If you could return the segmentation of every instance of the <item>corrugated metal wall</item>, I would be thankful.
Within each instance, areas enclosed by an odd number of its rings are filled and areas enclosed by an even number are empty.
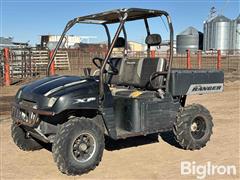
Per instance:
[[[217,50],[217,49],[224,50],[236,50],[240,49],[240,16],[236,19],[235,20],[231,20],[222,15],[217,16],[207,20],[204,24],[204,38],[203,49],[206,50],[212,50],[210,49]]]

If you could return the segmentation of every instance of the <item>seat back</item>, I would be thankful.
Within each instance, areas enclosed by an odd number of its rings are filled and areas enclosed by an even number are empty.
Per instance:
[[[148,89],[152,90],[154,88],[151,88],[149,83],[150,81],[150,76],[155,72],[161,72],[166,70],[167,63],[166,59],[160,58],[153,58],[147,57],[149,58],[133,59],[112,58],[111,61],[113,65],[120,72],[116,75],[107,75],[107,83],[112,84],[124,86],[133,86],[139,88]],[[158,34],[151,34],[147,36],[145,41],[148,46],[157,46],[161,44],[161,36]],[[155,87],[160,87],[163,83],[164,78],[163,76],[159,76],[153,80]],[[125,42],[124,38],[118,38],[115,44],[116,48],[122,47],[124,46],[126,42]],[[106,69],[110,68],[111,67],[107,67]]]
[[[119,79],[120,85],[128,86],[135,85],[138,81],[138,76],[136,75],[139,61],[138,59],[125,59],[122,63],[121,71],[120,74]]]
[[[138,87],[138,88],[142,88],[151,89],[149,85],[150,77],[154,72],[160,72],[165,70],[167,64],[165,59],[161,58],[143,58],[139,60],[137,59],[128,59],[122,62],[122,65],[121,70],[123,71],[119,76],[119,80],[121,85]],[[162,85],[163,81],[163,77],[159,77],[154,80],[154,83],[156,83],[156,85]]]
[[[106,82],[109,84],[113,84],[118,85],[120,82],[120,71],[123,59],[121,58],[111,58],[110,60],[113,66],[118,70],[118,74],[116,75],[106,73]],[[109,64],[106,65],[106,70],[108,71],[112,71],[112,70]]]
[[[157,65],[155,71],[156,72],[162,72],[167,70],[167,60],[163,58],[156,58],[158,59],[157,62],[158,60]],[[154,86],[155,87],[159,87],[163,85],[164,83],[164,76],[160,76],[156,77],[153,81],[152,79],[152,82]],[[150,81],[150,77],[152,74],[147,78],[149,78],[148,80]],[[153,89],[151,88],[154,88],[149,86],[148,88]],[[152,58],[147,58],[150,59],[154,59]]]
[[[153,89],[150,85],[150,78],[153,73],[157,72],[161,72],[166,70],[167,62],[165,59],[161,58],[154,58],[146,57],[148,58],[143,58],[139,60],[137,59],[128,59],[122,63],[122,68],[124,72],[120,76],[120,81],[122,85],[134,86],[135,87],[147,89]],[[160,35],[158,34],[150,34],[146,37],[145,42],[148,46],[149,51],[151,46],[158,46],[160,45],[162,40]],[[156,86],[153,87],[159,87],[163,84],[164,76],[160,76],[156,78],[151,82]]]
[[[113,66],[114,67],[118,70],[119,73],[116,75],[110,74],[106,74],[106,82],[109,84],[113,84],[118,85],[120,83],[119,76],[120,78],[120,73],[121,65],[123,60],[122,57],[113,57],[109,60]],[[126,40],[122,37],[118,37],[114,45],[114,48],[124,48],[126,44]],[[106,70],[108,71],[112,71],[112,70],[108,63],[106,66]]]

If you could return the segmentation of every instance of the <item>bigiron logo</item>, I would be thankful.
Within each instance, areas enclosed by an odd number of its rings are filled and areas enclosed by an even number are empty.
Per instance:
[[[200,94],[209,93],[222,92],[223,90],[223,83],[214,83],[212,84],[192,84],[189,88],[187,94]]]
[[[204,164],[198,164],[194,161],[181,161],[181,175],[192,175],[196,177],[196,179],[204,179],[209,176],[214,176],[218,175],[219,176],[224,176],[226,179],[226,176],[228,176],[232,177],[237,175],[237,167],[234,165],[216,165],[209,161]],[[217,179],[216,177],[215,179]]]

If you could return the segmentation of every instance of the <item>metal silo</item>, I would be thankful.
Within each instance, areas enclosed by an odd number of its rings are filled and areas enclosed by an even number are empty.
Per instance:
[[[236,38],[235,45],[235,49],[239,50],[240,48],[240,14],[236,20],[237,24],[236,29],[235,33],[236,31]]]
[[[200,32],[194,28],[193,27],[189,27],[178,35],[177,36],[177,53],[183,54],[181,53],[186,53],[186,50],[189,49],[192,51],[190,52],[195,52],[199,49],[199,45],[202,49],[202,40],[203,36],[201,32]]]
[[[209,42],[207,38],[208,38],[207,33],[208,35],[208,23],[206,22],[204,22],[203,33],[204,31],[203,42],[203,50],[207,50],[209,45],[208,46],[208,42]]]
[[[205,35],[204,41],[207,41],[203,43],[205,44],[204,50],[214,49],[218,49],[225,50],[231,49],[232,36],[231,29],[232,23],[231,25],[231,20],[222,15],[219,15],[210,19],[205,23],[207,28],[204,28],[204,37]]]
[[[214,36],[213,27],[212,23],[210,23],[212,19],[213,18],[209,18],[208,20],[204,22],[204,45],[203,49],[206,50],[212,49],[210,48],[212,47],[214,42],[212,41],[214,41],[212,37]]]
[[[232,37],[232,45],[231,49],[238,50],[240,49],[240,14],[236,19],[232,21],[232,33],[231,31]]]

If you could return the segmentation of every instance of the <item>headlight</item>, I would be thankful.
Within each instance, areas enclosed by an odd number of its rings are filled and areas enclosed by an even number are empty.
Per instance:
[[[57,100],[57,98],[53,97],[51,98],[50,98],[47,105],[48,107],[52,107],[55,103]]]
[[[19,100],[21,99],[22,92],[22,88],[21,91],[20,89],[16,95],[16,99]]]
[[[34,109],[38,109],[36,108],[38,107],[36,103],[35,106],[34,104],[32,108]]]

